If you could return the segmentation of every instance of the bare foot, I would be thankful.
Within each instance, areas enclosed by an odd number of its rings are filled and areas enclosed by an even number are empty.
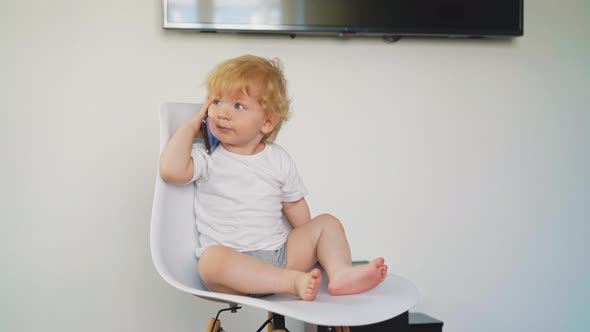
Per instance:
[[[321,274],[320,270],[316,268],[311,271],[312,272],[301,274],[295,281],[295,292],[297,296],[306,301],[313,301],[315,298],[319,289],[321,282]]]
[[[385,279],[388,267],[384,263],[384,259],[380,257],[373,260],[367,264],[347,267],[340,270],[332,277],[328,285],[328,289],[331,295],[346,295],[362,293],[375,287]]]

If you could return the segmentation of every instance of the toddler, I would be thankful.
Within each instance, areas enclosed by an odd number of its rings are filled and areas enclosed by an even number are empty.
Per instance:
[[[382,257],[376,258],[367,264],[352,266],[350,249],[341,223],[333,215],[323,214],[312,218],[305,198],[307,191],[299,176],[294,162],[283,148],[273,142],[289,113],[289,99],[280,61],[247,55],[221,62],[212,72],[207,81],[208,96],[200,112],[179,128],[170,140],[161,155],[160,174],[165,181],[177,184],[196,183],[195,209],[199,246],[196,250],[200,276],[206,286],[213,291],[240,295],[253,294],[288,293],[310,301],[315,299],[322,277],[320,271],[313,266],[319,262],[329,277],[328,289],[331,295],[357,294],[375,287],[386,278],[387,268]],[[201,122],[207,116],[212,133],[221,141],[216,149],[209,155],[202,143],[193,143],[196,137],[201,135]]]

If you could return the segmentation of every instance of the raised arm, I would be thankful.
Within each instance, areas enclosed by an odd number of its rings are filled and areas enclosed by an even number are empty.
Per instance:
[[[283,212],[287,218],[292,227],[296,228],[307,223],[311,221],[311,217],[309,207],[304,197],[299,200],[294,202],[282,202]]]
[[[200,131],[202,119],[206,116],[210,103],[208,100],[202,107],[200,112],[195,115],[188,121],[178,128],[164,149],[160,157],[160,175],[163,180],[170,183],[181,184],[188,182],[192,178],[194,170],[193,160],[191,157],[192,143]]]

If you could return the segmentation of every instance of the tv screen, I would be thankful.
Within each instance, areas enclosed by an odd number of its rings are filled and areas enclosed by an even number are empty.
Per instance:
[[[384,36],[445,36],[482,37],[519,36],[523,34],[523,0],[164,0],[164,28],[192,29],[211,32],[242,32],[265,33],[303,34],[375,35]]]

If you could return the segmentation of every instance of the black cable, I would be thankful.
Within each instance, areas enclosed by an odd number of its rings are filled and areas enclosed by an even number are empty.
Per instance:
[[[212,325],[211,330],[210,332],[213,332],[214,330],[215,325],[218,320],[218,318],[221,313],[222,312],[226,311],[230,311],[230,310],[234,313],[239,309],[241,309],[242,308],[236,305],[230,305],[230,308],[223,309],[219,310],[216,316]]]
[[[266,320],[263,324],[256,332],[259,332],[263,330],[265,326],[269,324],[272,320],[272,318],[270,318]]]

